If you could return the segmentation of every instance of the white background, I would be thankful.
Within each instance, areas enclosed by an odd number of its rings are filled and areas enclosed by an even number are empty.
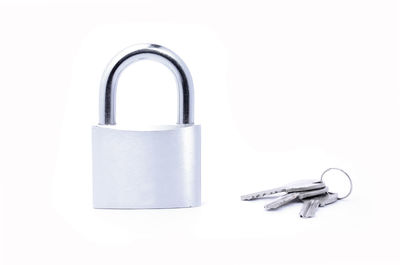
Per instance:
[[[204,1],[154,1],[66,1],[62,3],[51,1],[9,1],[0,3],[0,64],[1,96],[0,165],[1,209],[0,264],[322,264],[398,264],[400,257],[398,249],[399,229],[400,142],[399,41],[399,8],[394,1]],[[203,204],[200,208],[167,210],[94,210],[91,206],[91,125],[97,124],[98,92],[101,75],[108,61],[120,50],[133,43],[154,42],[170,48],[183,58],[191,71],[195,87],[195,121],[202,125],[202,158]],[[145,124],[174,124],[176,116],[176,89],[173,76],[163,65],[144,61],[131,66],[122,74],[118,88],[117,123],[126,126]],[[327,167],[340,167],[348,171],[354,182],[354,192],[348,199],[319,210],[314,219],[302,219],[297,216],[302,204],[295,204],[273,212],[263,211],[264,201],[251,203],[238,200],[240,195],[303,178],[317,178]],[[336,188],[346,185],[343,181]]]

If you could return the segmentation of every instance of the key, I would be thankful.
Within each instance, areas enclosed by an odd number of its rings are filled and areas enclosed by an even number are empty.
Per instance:
[[[287,193],[298,192],[314,190],[325,188],[325,184],[324,183],[320,181],[310,180],[300,180],[302,181],[298,181],[287,184],[287,185],[272,189],[258,192],[245,195],[241,196],[241,200],[245,201],[259,199],[264,198],[270,195],[280,193],[286,192]]]
[[[273,201],[265,205],[264,207],[266,210],[270,210],[278,208],[291,202],[297,199],[299,200],[303,200],[303,199],[320,195],[322,195],[328,192],[328,187],[324,187],[324,188],[316,190],[289,193],[284,195]]]
[[[300,212],[300,217],[305,218],[309,218],[314,217],[316,212],[319,207],[323,207],[329,204],[331,204],[337,201],[338,199],[338,194],[329,192],[326,194],[315,197],[303,199],[303,206]]]

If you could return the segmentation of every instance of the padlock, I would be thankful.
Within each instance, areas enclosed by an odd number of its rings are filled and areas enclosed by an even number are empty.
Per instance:
[[[153,44],[132,45],[115,56],[107,67],[103,75],[100,90],[99,115],[99,124],[92,127],[93,175],[93,208],[114,209],[179,208],[200,206],[201,202],[201,130],[200,125],[194,125],[194,102],[193,85],[191,75],[186,65],[176,54],[162,46]],[[123,69],[132,63],[144,59],[148,59],[160,62],[169,68],[175,75],[177,82],[179,99],[178,104],[178,120],[176,125],[168,125],[140,130],[125,130],[116,128],[115,115],[116,89],[119,76]]]

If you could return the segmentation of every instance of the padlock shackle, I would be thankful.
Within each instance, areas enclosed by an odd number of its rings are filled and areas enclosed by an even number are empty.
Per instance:
[[[168,49],[159,45],[153,44],[142,44],[132,46],[122,51],[114,57],[108,65],[103,75],[100,88],[99,107],[99,125],[115,125],[116,99],[116,89],[120,73],[129,65],[141,59],[148,59],[160,62],[169,68],[174,74],[176,78],[178,89],[178,117],[177,124],[193,124],[194,120],[194,95],[192,77],[187,67],[181,58],[178,57],[175,53]]]

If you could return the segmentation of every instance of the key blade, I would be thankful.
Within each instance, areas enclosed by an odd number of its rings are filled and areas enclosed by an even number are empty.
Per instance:
[[[273,201],[265,205],[264,208],[267,210],[277,209],[278,208],[289,203],[298,198],[299,193],[290,193],[285,195],[284,195]]]
[[[300,212],[300,217],[304,218],[307,217],[307,213],[308,213],[310,206],[311,208],[312,201],[308,200],[304,202],[302,208]]]
[[[316,212],[318,208],[320,203],[318,199],[311,199],[304,202],[302,210],[300,212],[300,217],[303,218],[310,218],[314,217]]]
[[[241,200],[244,201],[254,200],[264,198],[270,195],[276,194],[278,193],[285,192],[285,188],[284,186],[276,188],[258,192],[245,195],[241,196]]]
[[[245,201],[265,198],[271,195],[284,192],[291,193],[296,192],[300,192],[314,190],[325,188],[325,184],[322,182],[314,180],[299,180],[301,181],[292,182],[280,187],[262,191],[245,195],[241,196],[241,200]]]

